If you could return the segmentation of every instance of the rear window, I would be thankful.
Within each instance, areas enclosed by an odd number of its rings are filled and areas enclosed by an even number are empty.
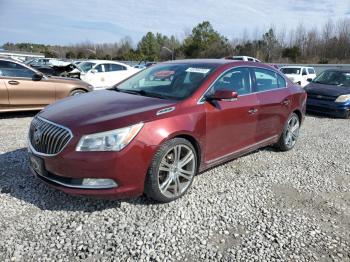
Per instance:
[[[299,75],[301,72],[301,68],[281,68],[281,72],[285,74],[294,74]]]
[[[257,90],[255,91],[265,91],[275,89],[279,87],[277,77],[275,72],[269,70],[257,68],[254,68],[255,75],[256,81],[256,86]]]

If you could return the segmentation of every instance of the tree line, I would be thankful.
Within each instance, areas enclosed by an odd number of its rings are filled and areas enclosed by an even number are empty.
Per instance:
[[[115,43],[109,43],[97,44],[89,42],[84,42],[74,45],[67,46],[35,44],[31,43],[7,43],[3,45],[3,49],[11,51],[23,51],[44,53],[46,57],[76,59],[103,59],[143,61],[159,61],[184,58],[220,58],[235,55],[246,55],[255,57],[265,62],[276,63],[350,63],[350,19],[341,19],[336,21],[330,20],[320,28],[306,28],[302,23],[293,29],[287,31],[284,27],[277,29],[273,26],[266,32],[261,34],[256,29],[251,35],[245,30],[242,37],[230,40],[216,31],[208,21],[204,21],[196,26],[181,40],[173,35],[169,36],[159,33],[147,32],[135,46],[130,37],[126,37]]]

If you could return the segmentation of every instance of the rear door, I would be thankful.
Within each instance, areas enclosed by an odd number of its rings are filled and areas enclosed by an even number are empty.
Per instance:
[[[8,91],[8,97],[10,106],[41,106],[49,104],[55,101],[55,89],[54,85],[48,85],[44,79],[39,81],[33,81],[33,77],[36,73],[36,72],[24,66],[12,61],[0,60],[0,70],[3,72],[1,77],[5,83]]]
[[[258,142],[278,137],[279,136],[286,121],[289,115],[292,98],[288,88],[287,89],[285,79],[279,74],[272,70],[261,68],[252,68],[253,74],[254,91],[256,92],[259,103],[257,118],[257,124],[256,141]]]
[[[215,90],[230,90],[238,92],[238,99],[234,101],[221,101],[205,102],[206,118],[206,162],[209,164],[218,160],[232,153],[241,151],[255,143],[256,117],[255,110],[258,102],[256,94],[252,94],[250,69],[246,68],[233,68],[220,76],[214,83],[208,93],[209,94],[214,93]]]
[[[0,111],[2,107],[3,108],[7,108],[9,106],[8,91],[4,81],[2,78],[2,72],[0,68]]]
[[[126,78],[130,75],[130,73],[125,66],[117,64],[111,63],[107,63],[105,64],[104,65],[106,78],[106,82],[108,86],[112,86],[120,82]]]

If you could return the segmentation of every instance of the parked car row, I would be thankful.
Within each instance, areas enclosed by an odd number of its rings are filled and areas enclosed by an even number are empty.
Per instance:
[[[33,68],[20,62],[10,59],[0,59],[0,112],[10,111],[33,110],[39,110],[49,104],[68,96],[73,96],[92,91],[92,86],[84,82],[77,79],[47,76]]]
[[[58,189],[71,194],[113,198],[137,196],[144,193],[151,198],[161,202],[168,202],[183,196],[190,187],[197,173],[262,147],[272,145],[282,151],[291,150],[296,144],[306,110],[317,112],[333,112],[336,116],[349,117],[350,101],[350,71],[327,70],[312,80],[308,78],[309,83],[304,89],[292,81],[280,71],[268,65],[257,62],[222,59],[198,60],[179,60],[157,64],[142,70],[105,90],[75,96],[94,89],[84,81],[45,76],[29,66],[7,59],[0,59],[0,110],[5,111],[41,108],[48,104],[33,120],[30,127],[28,141],[31,171],[43,181]],[[79,64],[87,79],[99,73],[107,73],[113,67],[123,66],[116,62],[96,61],[86,61]],[[54,103],[57,100],[67,96],[74,96]],[[312,76],[312,71],[306,68],[307,72]],[[107,80],[96,79],[102,82]]]

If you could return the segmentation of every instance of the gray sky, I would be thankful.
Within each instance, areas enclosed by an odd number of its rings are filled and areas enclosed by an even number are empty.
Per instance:
[[[118,41],[125,36],[130,36],[135,44],[147,31],[158,32],[168,35],[173,34],[181,38],[196,25],[205,20],[211,21],[215,29],[230,39],[242,36],[244,29],[251,33],[257,29],[261,33],[273,24],[278,28],[283,27],[287,29],[295,28],[301,22],[308,28],[321,26],[329,19],[350,18],[350,0],[297,0],[291,1],[269,0],[247,0],[243,1],[225,0],[120,0],[107,0],[101,1],[85,0],[81,1],[77,0],[0,0],[0,44],[7,42],[29,42],[49,44],[73,44],[85,41],[89,41],[98,43]]]

